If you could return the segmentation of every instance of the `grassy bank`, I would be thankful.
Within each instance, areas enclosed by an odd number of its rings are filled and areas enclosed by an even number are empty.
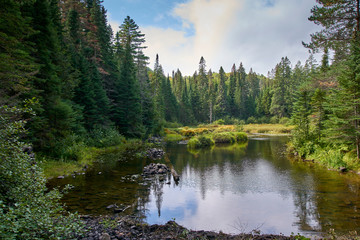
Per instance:
[[[294,128],[294,126],[289,126],[281,124],[248,124],[243,126],[243,130],[247,133],[253,134],[256,133],[269,134],[278,135],[287,134],[291,134],[291,132]]]
[[[294,155],[296,160],[308,161],[313,162],[329,169],[334,170],[340,170],[353,171],[359,173],[360,171],[360,163],[357,158],[355,149],[351,150],[346,146],[330,144],[321,146],[319,145],[313,144],[310,142],[303,144],[303,147],[296,147],[292,141],[288,145],[288,153]]]
[[[45,177],[48,178],[66,175],[69,175],[75,172],[81,172],[85,167],[90,167],[96,162],[102,162],[103,160],[102,156],[111,154],[113,155],[112,159],[115,161],[120,159],[128,155],[135,155],[140,154],[149,146],[140,140],[128,140],[121,143],[115,146],[106,147],[102,148],[92,147],[88,147],[78,148],[77,156],[77,160],[66,159],[62,158],[58,159],[53,159],[48,157],[40,156],[38,158],[44,171]]]

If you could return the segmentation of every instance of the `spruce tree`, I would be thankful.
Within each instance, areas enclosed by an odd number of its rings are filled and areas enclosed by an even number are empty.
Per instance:
[[[215,100],[215,104],[214,109],[216,119],[219,119],[225,117],[228,113],[229,111],[227,98],[226,91],[226,84],[225,86],[226,78],[227,78],[225,73],[222,67],[221,67],[219,71],[220,80],[216,98]]]

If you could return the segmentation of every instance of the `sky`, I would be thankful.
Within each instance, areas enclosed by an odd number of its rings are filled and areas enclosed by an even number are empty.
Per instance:
[[[166,75],[180,69],[183,75],[191,75],[197,70],[201,55],[206,61],[206,67],[214,72],[219,72],[220,66],[224,68],[225,72],[229,73],[234,62],[237,68],[241,61],[248,72],[252,68],[256,73],[267,75],[283,57],[287,56],[294,66],[299,60],[304,64],[309,55],[308,50],[302,46],[302,41],[309,42],[311,33],[317,32],[320,28],[312,22],[308,21],[311,8],[316,4],[316,0],[104,0],[103,5],[107,10],[108,20],[114,31],[117,31],[126,16],[130,16],[139,26],[141,32],[145,34],[146,46],[145,54],[150,57],[149,67],[153,69],[155,57],[157,53]]]

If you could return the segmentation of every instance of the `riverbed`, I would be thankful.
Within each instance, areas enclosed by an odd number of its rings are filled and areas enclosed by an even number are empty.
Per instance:
[[[170,220],[174,220],[185,227],[196,230],[222,231],[226,233],[246,233],[254,231],[266,234],[283,234],[300,233],[304,235],[318,235],[331,229],[343,233],[360,229],[360,181],[358,176],[350,174],[343,174],[289,159],[285,152],[288,137],[254,136],[246,144],[223,145],[197,151],[188,151],[186,145],[173,144],[166,146],[166,153],[174,168],[180,176],[180,181],[175,183],[170,174],[150,178],[141,175],[143,167],[152,162],[166,163],[162,160],[155,161],[141,157],[116,159],[117,155],[102,156],[101,162],[85,173],[49,181],[49,187],[71,184],[74,188],[62,198],[69,210],[85,214],[98,215],[113,214],[132,215],[150,224],[163,224]],[[118,205],[119,213],[115,213],[109,205]]]

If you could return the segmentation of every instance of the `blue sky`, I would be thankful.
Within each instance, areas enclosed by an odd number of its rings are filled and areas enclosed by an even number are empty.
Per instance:
[[[139,25],[140,29],[145,35],[147,48],[145,52],[150,58],[150,67],[153,67],[156,54],[159,54],[160,60],[166,74],[170,73],[178,68],[186,75],[191,75],[197,69],[201,55],[206,59],[207,68],[218,73],[220,66],[224,67],[225,71],[229,72],[234,62],[237,67],[241,61],[248,72],[251,68],[258,73],[266,74],[280,61],[281,57],[288,56],[294,66],[299,59],[303,64],[308,57],[308,51],[302,46],[301,41],[309,41],[309,35],[320,28],[306,19],[310,16],[310,9],[316,4],[316,0],[104,0],[103,4],[107,10],[109,22],[114,29],[118,29],[124,18],[129,15]]]

